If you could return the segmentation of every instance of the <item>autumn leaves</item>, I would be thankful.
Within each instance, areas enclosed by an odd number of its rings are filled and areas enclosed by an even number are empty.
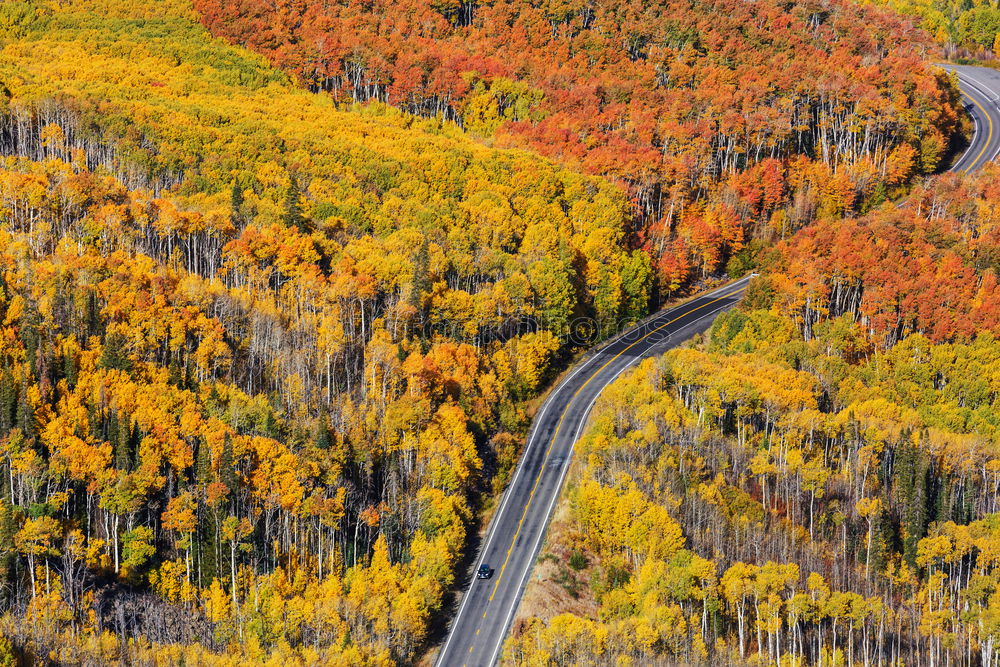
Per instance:
[[[702,277],[743,272],[765,258],[763,247],[822,218],[838,218],[878,204],[936,163],[957,118],[944,82],[918,68],[916,39],[883,13],[839,3],[820,13],[809,5],[405,4],[376,10],[352,3],[198,4],[212,29],[260,48],[323,94],[301,91],[259,57],[210,38],[183,2],[157,6],[118,1],[41,7],[16,25],[1,21],[0,223],[0,602],[12,615],[0,624],[21,650],[70,662],[271,660],[285,664],[377,664],[417,661],[441,612],[484,499],[501,488],[516,459],[534,399],[573,349],[644,316],[655,298],[678,295]],[[907,488],[889,488],[876,470],[896,444],[853,433],[831,398],[838,387],[867,416],[895,412],[857,397],[877,390],[886,403],[906,404],[863,360],[914,331],[943,341],[965,303],[990,323],[991,186],[983,184],[974,215],[929,190],[918,209],[842,223],[847,236],[883,235],[911,254],[913,271],[887,282],[873,258],[833,255],[824,232],[798,235],[783,248],[781,271],[750,289],[759,309],[721,322],[707,352],[682,352],[607,401],[614,419],[584,444],[587,468],[574,497],[582,572],[594,571],[602,624],[564,619],[553,625],[551,654],[574,659],[565,636],[631,643],[622,655],[813,655],[874,647],[885,616],[842,570],[822,575],[851,602],[796,583],[789,553],[804,572],[821,568],[805,533],[877,573],[913,560],[929,516],[858,510],[854,500],[928,496],[916,480],[933,465],[912,452]],[[964,404],[937,408],[927,440],[953,454],[968,434],[953,425],[990,422]],[[913,275],[985,276],[975,289],[938,279],[941,308],[891,302]],[[942,239],[928,223],[943,212],[951,221]],[[133,625],[116,619],[138,606],[150,611]],[[870,465],[863,482],[848,471],[862,455]],[[937,386],[914,389],[926,408]],[[190,632],[163,619],[191,618]],[[892,539],[908,544],[894,561]]]
[[[948,660],[975,653],[988,665],[998,660],[995,547],[1000,463],[996,456],[999,351],[994,310],[996,234],[994,208],[995,168],[969,177],[945,176],[915,191],[904,207],[887,207],[860,218],[816,225],[799,233],[771,253],[771,271],[751,284],[743,309],[723,314],[700,348],[674,351],[613,384],[597,407],[593,429],[579,445],[579,464],[568,497],[572,528],[555,549],[577,549],[591,565],[575,590],[589,583],[596,620],[565,614],[546,623],[529,617],[506,649],[509,660],[526,665],[549,653],[570,661],[803,661],[811,663]],[[666,555],[634,550],[651,504],[669,513],[660,526],[679,524],[684,536]],[[655,585],[645,575],[652,569],[662,574]],[[691,574],[692,561],[701,563],[697,578]]]
[[[609,329],[644,315],[650,299],[650,261],[627,241],[628,202],[618,188],[519,151],[488,150],[453,128],[381,108],[343,112],[286,84],[247,54],[210,41],[184,11],[151,21],[120,20],[142,9],[122,3],[98,16],[81,5],[64,8],[63,23],[9,46],[20,71],[16,93],[0,115],[2,150],[32,157],[5,157],[0,165],[0,436],[5,474],[0,530],[12,547],[0,561],[10,594],[2,604],[34,621],[5,629],[23,650],[58,653],[64,661],[160,660],[261,659],[352,664],[412,661],[421,651],[446,598],[480,499],[510,472],[527,419],[525,402],[537,395],[560,358],[571,321],[583,316]],[[54,78],[67,48],[86,66]],[[149,610],[126,624],[116,615],[131,605]],[[190,619],[193,629],[161,621],[172,613]],[[60,94],[72,82],[75,99]]]
[[[230,3],[200,0],[194,4],[212,33],[257,51],[313,89],[326,91],[340,102],[378,100],[424,117],[458,121],[465,129],[500,145],[525,148],[624,185],[632,200],[637,235],[656,268],[661,293],[669,295],[721,269],[753,239],[782,238],[819,218],[844,216],[876,206],[903,189],[913,177],[937,170],[959,121],[957,95],[941,74],[924,67],[920,54],[926,39],[898,18],[868,5],[837,3],[819,10],[808,3],[596,3],[577,1],[536,5],[522,2],[384,3],[283,1]]]

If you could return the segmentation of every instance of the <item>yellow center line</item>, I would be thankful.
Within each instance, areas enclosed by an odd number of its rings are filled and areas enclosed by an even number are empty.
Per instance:
[[[494,588],[489,598],[490,603],[493,600],[511,555],[513,547],[519,535],[525,517],[548,461],[547,461],[568,411],[564,410],[558,422],[545,457],[545,461],[540,468],[513,537],[504,562],[497,576]],[[690,310],[652,330],[614,356],[589,377],[574,393],[568,402],[567,406],[572,403],[583,389],[606,368],[627,352],[667,326],[701,309],[742,292],[745,287],[731,293],[724,295]]]
[[[963,173],[970,173],[980,159],[989,147],[993,136],[993,122],[990,115],[979,101],[978,101],[972,96],[966,93],[966,97],[970,100],[980,109],[987,120],[988,126],[988,134],[986,142],[984,146],[977,156],[973,160]]]

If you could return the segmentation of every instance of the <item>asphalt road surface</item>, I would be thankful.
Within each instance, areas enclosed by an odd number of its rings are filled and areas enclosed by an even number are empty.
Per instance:
[[[438,666],[491,666],[499,659],[506,634],[528,580],[570,461],[573,445],[580,436],[590,410],[599,394],[624,371],[643,358],[660,354],[708,328],[719,312],[730,308],[738,302],[749,281],[747,277],[681,305],[661,312],[592,353],[575,367],[550,394],[536,416],[525,451],[491,524],[472,572],[468,574],[470,583],[437,661]],[[489,564],[494,570],[490,579],[475,579],[475,572],[482,564]]]
[[[575,441],[579,438],[595,400],[605,387],[644,357],[655,356],[708,329],[718,313],[737,304],[750,278],[745,278],[679,306],[662,311],[589,355],[552,391],[536,417],[524,453],[491,524],[472,571],[467,574],[468,585],[436,663],[440,667],[491,667],[500,657],[506,635],[528,581],[567,470]],[[996,158],[1000,150],[1000,72],[981,67],[941,65],[958,73],[966,109],[974,121],[974,131],[969,146],[953,165],[951,171],[971,172]],[[490,579],[477,579],[475,573],[483,563],[490,565],[494,573]]]
[[[951,170],[966,173],[974,171],[996,158],[1000,149],[1000,71],[982,67],[953,65],[939,65],[945,70],[957,72],[965,106],[974,123],[973,135],[968,147],[951,168]]]

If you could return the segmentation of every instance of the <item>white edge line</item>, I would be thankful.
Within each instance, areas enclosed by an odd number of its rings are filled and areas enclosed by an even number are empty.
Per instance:
[[[977,115],[974,113],[967,114],[972,118],[974,126],[973,129],[973,135],[968,146],[962,154],[953,164],[949,171],[958,173],[963,163],[969,155],[975,145],[980,133],[980,124]],[[969,98],[971,100],[972,98],[962,90],[962,95]]]
[[[512,494],[514,488],[525,466],[517,464],[515,475],[504,492],[500,507],[492,518],[487,528],[486,541],[480,551],[472,570],[472,580],[462,597],[459,609],[452,621],[445,644],[438,656],[435,665],[442,664],[454,635],[455,624],[461,617],[476,580],[476,571],[481,564],[495,536],[495,528],[498,524]],[[521,463],[527,458],[531,448],[536,443],[538,430],[545,414],[556,396],[573,377],[599,356],[595,354],[576,369],[559,384],[544,401],[541,410],[535,420],[521,457]]]
[[[969,87],[983,96],[983,99],[980,103],[985,111],[990,106],[1000,110],[1000,102],[998,102],[999,97],[992,92],[987,85],[977,80],[973,77],[967,74],[964,75],[955,70],[960,80],[964,80]],[[1000,146],[997,147],[983,163],[992,162],[1000,152]],[[989,148],[988,143],[983,152]],[[965,94],[971,99],[971,95]],[[970,171],[974,165],[970,165]]]

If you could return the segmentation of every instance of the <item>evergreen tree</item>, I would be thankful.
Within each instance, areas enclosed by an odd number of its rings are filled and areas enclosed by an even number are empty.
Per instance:
[[[425,315],[425,300],[432,287],[429,273],[430,269],[429,241],[425,235],[413,260],[413,270],[409,303],[418,312],[418,322],[423,322]]]
[[[174,386],[183,387],[183,379],[181,368],[175,356],[170,361],[168,368],[168,382]]]
[[[327,414],[324,412],[320,417],[317,424],[315,438],[314,437],[315,445],[318,449],[327,450],[331,444],[331,440],[329,430],[329,422]]]
[[[24,378],[20,385],[20,389],[18,399],[16,425],[21,431],[25,440],[30,442],[38,435],[38,426],[34,410],[29,401],[28,396],[28,389],[29,385],[28,378]]]
[[[128,355],[127,345],[127,341],[125,337],[118,333],[110,333],[105,338],[99,363],[100,368],[113,369],[128,372],[132,371],[132,362]]]
[[[928,469],[925,455],[910,442],[908,433],[904,433],[902,437],[903,442],[896,449],[895,477],[896,481],[896,495],[901,514],[900,518],[901,538],[904,560],[915,568],[918,542],[926,535],[928,517],[927,479]]]
[[[19,521],[10,502],[3,500],[0,504],[0,585],[0,606],[6,609],[11,602],[11,598],[16,587],[10,585],[15,578],[17,561],[14,549],[14,536],[18,529]]]
[[[283,218],[283,222],[286,226],[294,228],[303,233],[307,233],[307,221],[302,212],[301,201],[302,195],[296,178],[293,173],[290,178],[285,200],[285,212]]]
[[[220,562],[221,558],[219,540],[218,511],[199,503],[199,515],[198,528],[196,536],[196,544],[198,563],[198,577],[200,585],[205,586],[209,585],[211,581],[220,575]]]
[[[134,469],[136,460],[136,455],[138,447],[139,434],[138,425],[133,421],[130,426],[129,423],[119,421],[117,431],[113,440],[109,440],[114,443],[115,455],[115,465],[121,470],[130,471]]]
[[[278,439],[280,436],[280,428],[274,415],[273,410],[268,410],[265,415],[260,435],[271,438]]]
[[[223,449],[220,456],[218,467],[218,476],[220,481],[232,492],[236,490],[238,485],[238,480],[235,468],[235,464],[231,438],[227,431],[224,440]]]
[[[201,486],[207,485],[211,480],[211,452],[210,448],[201,437],[196,440],[196,449],[195,472],[197,483]]]
[[[102,336],[104,329],[104,325],[100,315],[100,305],[96,293],[92,291],[88,292],[86,307],[86,337],[95,336]]]
[[[63,355],[63,374],[66,380],[68,388],[72,390],[76,387],[79,373],[79,365],[75,355],[70,352],[68,352]]]
[[[18,388],[12,374],[9,369],[4,369],[0,374],[0,437],[5,436],[15,425],[17,410]]]
[[[120,437],[120,426],[117,411],[112,409],[107,412],[107,417],[105,421],[106,427],[104,436],[107,441],[112,445],[115,459],[114,463],[116,468],[123,470],[127,470],[127,458],[122,450],[122,441]]]
[[[41,342],[39,331],[39,326],[41,319],[33,301],[29,301],[24,313],[21,318],[20,327],[20,334],[25,348],[25,358],[29,365],[30,373],[32,377],[38,378],[38,353]]]
[[[231,191],[230,220],[233,226],[237,230],[242,230],[244,227],[244,218],[242,210],[244,200],[243,191],[235,179],[232,184]]]

